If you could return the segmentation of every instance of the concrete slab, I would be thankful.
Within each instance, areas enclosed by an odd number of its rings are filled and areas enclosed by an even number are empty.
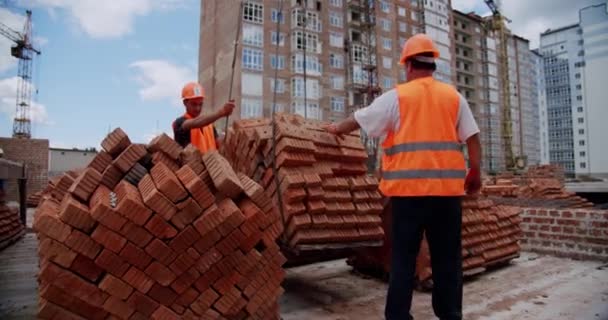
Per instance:
[[[598,262],[576,261],[527,253],[523,253],[521,257],[513,261],[511,265],[485,274],[465,283],[464,308],[464,319],[475,320],[528,319],[532,320],[553,319],[557,320],[584,319],[592,319],[603,320],[608,319],[608,267]],[[329,262],[290,269],[284,285],[286,292],[281,301],[281,311],[285,320],[306,319],[332,320],[355,319],[367,320],[384,319],[383,314],[387,285],[379,280],[362,277],[354,273],[343,260]],[[413,314],[416,320],[436,319],[431,309],[431,295],[427,293],[415,292],[413,304]]]

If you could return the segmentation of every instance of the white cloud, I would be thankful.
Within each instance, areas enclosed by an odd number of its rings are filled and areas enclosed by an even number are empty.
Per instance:
[[[0,79],[0,112],[5,114],[10,119],[14,119],[16,112],[16,100],[19,77],[10,77],[12,78]],[[31,121],[35,124],[51,125],[54,123],[49,118],[47,111],[45,106],[32,101],[29,114]],[[36,90],[32,85],[32,91]]]
[[[10,55],[10,49],[14,44],[14,42],[3,36],[0,36],[0,73],[8,70],[16,66],[18,62],[18,60]],[[25,16],[14,13],[4,8],[0,8],[0,21],[12,29],[19,32],[22,30],[25,22]]]
[[[452,2],[452,6],[453,8],[462,12],[467,13],[473,11],[480,3],[483,4],[483,1],[477,0],[453,0]]]
[[[34,38],[33,43],[34,47],[38,48],[38,49],[46,45],[50,41],[46,38],[41,36],[34,36]]]
[[[136,69],[137,73],[135,79],[142,87],[139,91],[140,98],[145,101],[155,101],[167,99],[176,105],[180,105],[180,95],[181,89],[185,83],[196,80],[194,70],[183,66],[179,66],[164,60],[141,60],[132,63],[130,67]]]
[[[73,23],[77,25],[88,35],[93,38],[116,38],[133,32],[133,28],[134,22],[137,16],[144,16],[154,10],[169,10],[185,6],[185,2],[190,2],[193,0],[139,0],[117,1],[81,0],[21,0],[22,5],[30,7],[39,7],[46,8],[52,12],[56,9],[68,12]]]

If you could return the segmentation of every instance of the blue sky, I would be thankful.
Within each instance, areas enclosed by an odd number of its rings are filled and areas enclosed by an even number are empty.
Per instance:
[[[8,10],[0,7],[0,21],[17,30],[22,30],[25,7],[32,9],[36,44],[43,52],[36,63],[34,74],[39,93],[32,109],[33,137],[49,139],[52,147],[97,147],[110,128],[121,127],[127,132],[133,141],[146,142],[158,132],[170,132],[171,121],[183,112],[179,97],[181,87],[186,81],[196,80],[199,34],[200,0],[8,0],[13,6]],[[580,0],[576,2],[569,0],[503,0],[503,13],[513,21],[509,26],[515,33],[530,40],[532,49],[537,47],[539,34],[549,28],[554,28],[577,22],[578,9],[588,5],[600,3],[607,0]],[[10,57],[10,42],[0,35],[0,136],[11,136],[15,108],[17,61]],[[482,15],[490,13],[483,0],[452,0],[453,8],[466,12],[474,11]]]
[[[178,96],[184,81],[196,80],[200,10],[200,2],[196,0],[136,0],[118,1],[74,0],[24,0],[9,12],[0,7],[0,20],[21,31],[24,11],[20,5],[27,3],[32,10],[36,40],[43,54],[34,63],[34,81],[38,88],[37,104],[32,108],[33,132],[34,138],[48,138],[52,147],[97,147],[110,128],[122,127],[134,141],[144,142],[159,131],[170,132],[170,122],[184,111]],[[14,95],[18,62],[10,57],[8,42],[3,37],[0,48],[0,136],[11,136],[15,108]]]

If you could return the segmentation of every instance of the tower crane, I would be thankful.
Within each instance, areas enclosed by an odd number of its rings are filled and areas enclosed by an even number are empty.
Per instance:
[[[27,139],[31,138],[31,122],[30,115],[32,82],[32,69],[34,54],[38,55],[42,53],[32,45],[32,22],[31,18],[32,12],[27,9],[25,25],[22,32],[15,31],[0,21],[0,33],[7,38],[15,43],[11,48],[11,55],[19,60],[18,67],[18,84],[16,102],[16,113],[13,125],[13,137]]]
[[[490,9],[492,13],[491,21],[489,24],[490,29],[497,33],[499,38],[498,45],[499,55],[498,53],[499,73],[501,83],[503,107],[502,132],[503,141],[502,141],[504,153],[506,169],[510,171],[517,169],[523,169],[525,166],[525,157],[515,157],[512,142],[513,137],[510,83],[509,74],[508,39],[506,23],[511,21],[501,14],[497,1],[489,0],[484,0],[486,4]]]

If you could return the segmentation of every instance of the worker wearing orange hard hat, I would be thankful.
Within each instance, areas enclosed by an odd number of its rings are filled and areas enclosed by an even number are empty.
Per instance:
[[[219,146],[218,136],[213,124],[217,120],[230,115],[233,111],[235,106],[233,101],[230,101],[216,111],[211,113],[201,113],[205,95],[203,87],[199,83],[191,82],[185,85],[182,90],[182,100],[186,110],[183,116],[176,119],[172,124],[175,141],[183,147],[191,144],[198,148],[202,153],[212,150],[217,150]]]
[[[478,192],[481,187],[480,171],[481,151],[478,126],[466,101],[453,86],[441,82],[433,78],[439,51],[431,38],[424,34],[418,34],[405,41],[399,63],[405,67],[407,81],[386,92],[374,100],[371,105],[357,111],[349,118],[339,123],[327,126],[326,131],[340,135],[361,128],[370,137],[384,137],[381,173],[380,191],[392,201],[392,250],[390,278],[385,311],[386,319],[413,319],[410,313],[416,266],[416,260],[424,233],[430,248],[433,283],[432,305],[435,315],[441,319],[462,319],[462,305],[461,200],[464,195]],[[469,154],[469,171],[465,160],[463,150],[465,143]]]

